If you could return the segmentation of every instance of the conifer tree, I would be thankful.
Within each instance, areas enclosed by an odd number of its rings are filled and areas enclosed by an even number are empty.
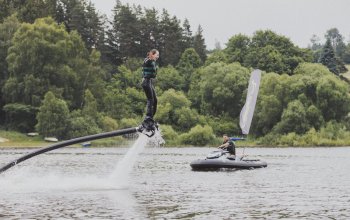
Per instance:
[[[199,25],[196,33],[193,40],[193,46],[196,51],[199,55],[203,63],[204,63],[207,57],[206,53],[206,49],[205,40],[203,36],[203,30],[201,26]]]
[[[321,63],[327,67],[330,71],[338,75],[339,73],[339,69],[337,64],[337,60],[335,56],[334,50],[331,44],[331,40],[329,39],[328,38],[323,48],[323,50],[320,59],[320,63]]]

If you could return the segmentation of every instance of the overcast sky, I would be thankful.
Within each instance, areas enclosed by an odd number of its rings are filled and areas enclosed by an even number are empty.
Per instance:
[[[345,38],[346,44],[349,40],[350,34],[350,0],[121,0],[122,3],[136,4],[148,8],[154,7],[160,11],[164,7],[171,15],[175,15],[183,21],[187,17],[192,27],[194,33],[200,23],[202,27],[208,49],[213,49],[217,40],[224,47],[230,37],[236,34],[241,33],[251,36],[256,30],[269,29],[288,37],[296,44],[301,47],[307,47],[313,34],[318,35],[322,40],[325,32],[331,28],[336,27]],[[115,4],[115,0],[91,0],[100,12],[110,17],[111,11]]]

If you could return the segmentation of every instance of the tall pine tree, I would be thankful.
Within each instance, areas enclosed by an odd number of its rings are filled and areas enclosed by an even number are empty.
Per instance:
[[[204,63],[207,57],[206,52],[206,48],[205,41],[203,35],[203,30],[201,26],[199,25],[196,33],[193,40],[193,46],[196,51],[200,57],[203,63]]]
[[[323,48],[323,50],[319,62],[326,66],[330,71],[338,75],[339,74],[339,70],[336,59],[334,50],[332,46],[330,38],[329,40],[328,38]]]

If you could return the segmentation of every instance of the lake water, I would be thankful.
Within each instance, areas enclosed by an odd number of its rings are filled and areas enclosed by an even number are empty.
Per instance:
[[[129,148],[69,148],[57,150],[28,160],[0,175],[0,218],[9,219],[49,219],[53,218],[68,219],[275,219],[279,218],[298,219],[350,219],[350,147],[343,148],[248,148],[244,151],[252,158],[259,158],[269,163],[267,168],[251,170],[204,172],[193,172],[189,165],[192,160],[205,157],[213,148],[145,148],[139,156],[129,154],[129,159],[136,159],[132,170],[126,171],[129,175],[114,176],[118,161],[122,161]],[[0,166],[33,150],[9,150],[0,150]],[[242,148],[238,148],[238,153],[242,152]]]

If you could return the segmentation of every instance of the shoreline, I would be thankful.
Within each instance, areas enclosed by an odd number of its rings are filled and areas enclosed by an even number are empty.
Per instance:
[[[290,147],[297,148],[305,148],[312,147],[310,148],[327,147],[350,147],[350,141],[346,139],[322,139],[322,141],[316,142],[311,139],[311,143],[307,143],[307,141],[288,141],[281,144],[273,143],[277,145],[270,144],[265,141],[262,143],[260,139],[252,138],[244,141],[236,142],[236,148],[286,148]],[[12,131],[8,131],[0,130],[0,150],[7,149],[34,149],[43,148],[66,140],[61,140],[57,142],[51,142],[45,141],[43,137],[41,136],[30,137],[25,134]],[[91,141],[90,140],[91,146],[83,146],[79,143],[66,147],[97,148],[102,148],[111,147],[116,148],[125,147],[129,147],[137,139],[129,139],[121,137],[112,137],[108,138]],[[170,148],[197,147],[210,147],[214,148],[221,144],[221,139],[217,137],[215,140],[206,145],[202,146],[186,145],[182,144],[177,140],[164,140],[167,142],[161,147]],[[294,137],[297,139],[299,137]]]
[[[47,147],[53,144],[55,144],[55,142],[50,143],[46,142],[44,142],[36,144],[30,143],[32,144],[26,144],[23,142],[14,142],[12,143],[0,143],[0,150],[13,149],[37,149]],[[279,145],[275,146],[271,145],[260,145],[250,144],[248,145],[236,145],[236,148],[321,148],[350,147],[350,145],[332,145],[324,146],[326,145],[318,146],[313,145],[299,146],[293,146]],[[133,141],[126,141],[126,143],[122,144],[121,143],[117,144],[110,144],[112,143],[104,144],[92,143],[92,145],[87,147],[82,146],[81,144],[76,144],[67,146],[64,148],[126,148],[130,147],[130,143]],[[216,149],[216,146],[210,145],[203,146],[183,145],[164,145],[166,146],[162,146],[162,148],[187,148],[191,147],[196,148],[211,148]]]

